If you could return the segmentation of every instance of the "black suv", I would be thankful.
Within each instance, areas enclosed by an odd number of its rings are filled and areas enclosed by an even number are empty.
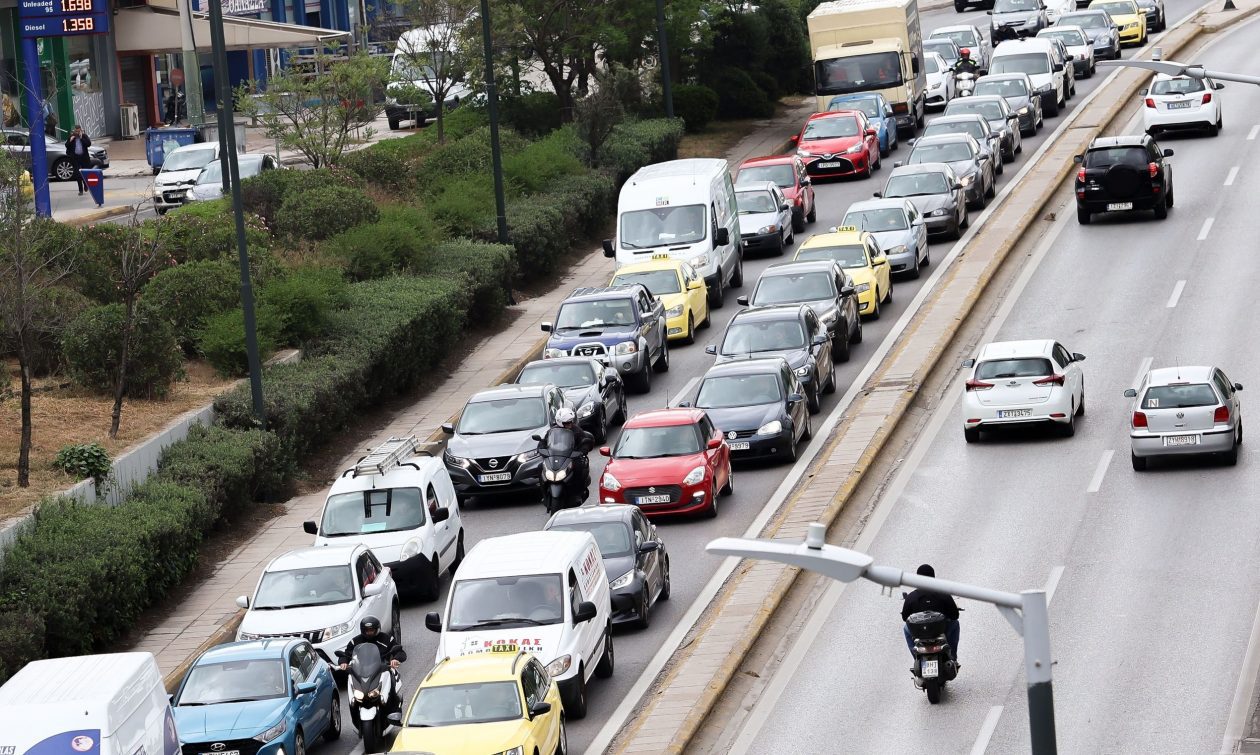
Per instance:
[[[1075,161],[1079,166],[1075,181],[1078,223],[1089,224],[1094,213],[1140,210],[1153,210],[1157,219],[1165,219],[1174,203],[1174,189],[1171,163],[1166,159],[1174,154],[1172,149],[1162,150],[1150,135],[1143,134],[1099,138],[1095,139],[1084,154],[1075,156]]]
[[[793,262],[769,266],[761,275],[751,297],[741,296],[736,300],[743,306],[762,307],[784,304],[805,303],[811,306],[831,337],[832,360],[845,363],[850,357],[850,345],[862,342],[862,325],[858,310],[856,290],[840,264],[831,260]]]
[[[645,286],[636,283],[606,287],[576,288],[561,305],[555,323],[543,322],[540,329],[551,334],[544,350],[544,359],[579,356],[597,359],[617,371],[626,382],[642,393],[650,391],[651,371],[664,372],[669,369],[669,360],[665,311],[662,303],[650,294]]]
[[[831,339],[827,329],[810,306],[802,303],[741,310],[728,324],[720,346],[708,345],[705,352],[717,356],[716,364],[780,356],[785,359],[804,388],[810,414],[818,413],[821,408],[821,393],[835,393],[837,385],[834,365],[831,356]]]

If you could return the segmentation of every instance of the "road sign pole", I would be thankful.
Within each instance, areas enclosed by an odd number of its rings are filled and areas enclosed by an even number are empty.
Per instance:
[[[31,168],[34,190],[35,212],[39,217],[50,217],[52,212],[49,189],[49,175],[44,132],[42,86],[40,72],[40,63],[36,38],[25,37],[21,40],[24,72],[24,83],[26,90],[32,166]]]

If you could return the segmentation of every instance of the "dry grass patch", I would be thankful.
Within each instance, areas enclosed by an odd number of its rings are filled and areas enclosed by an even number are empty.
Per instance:
[[[113,401],[108,397],[93,395],[68,383],[64,377],[52,377],[36,381],[38,391],[33,398],[33,441],[29,488],[17,487],[16,467],[20,438],[20,389],[16,365],[10,362],[0,373],[10,376],[11,395],[0,403],[0,521],[16,515],[45,496],[67,488],[78,481],[51,466],[58,451],[66,444],[99,442],[115,459],[129,448],[155,433],[181,414],[204,405],[229,387],[233,381],[220,378],[208,364],[198,361],[186,363],[187,380],[174,383],[166,400],[129,400],[124,404],[119,436],[112,441],[108,436]]]

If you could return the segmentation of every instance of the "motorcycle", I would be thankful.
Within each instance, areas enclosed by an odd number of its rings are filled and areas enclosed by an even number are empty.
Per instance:
[[[943,614],[933,611],[923,611],[910,615],[906,620],[913,642],[914,665],[911,670],[916,688],[925,690],[930,704],[936,704],[940,701],[942,691],[946,683],[956,678],[958,669],[953,650],[947,639],[946,628],[950,620]]]
[[[384,749],[384,734],[390,723],[388,713],[401,710],[399,692],[392,669],[382,657],[378,646],[369,642],[356,646],[349,660],[348,686],[351,718],[362,740],[365,753],[381,753]],[[344,662],[346,657],[344,652],[337,652],[338,658]]]
[[[541,486],[542,497],[549,515],[561,509],[581,506],[589,495],[589,469],[586,456],[591,449],[578,447],[574,431],[564,427],[549,428],[546,438],[546,447],[540,447],[539,452],[543,460]],[[535,434],[534,439],[541,442],[543,438]]]
[[[965,72],[960,72],[955,74],[956,92],[957,97],[971,96],[974,92],[976,75]]]

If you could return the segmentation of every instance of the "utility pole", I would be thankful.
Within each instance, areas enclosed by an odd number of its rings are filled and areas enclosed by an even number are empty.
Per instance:
[[[505,200],[499,134],[499,122],[497,92],[495,78],[489,0],[481,0],[480,9],[486,76],[486,89],[489,115],[493,173],[497,218],[498,243],[509,244],[509,235],[506,217]]]
[[[205,121],[203,93],[199,62],[192,31],[193,11],[191,5],[195,0],[178,0],[179,20],[181,30],[182,60],[187,113],[190,124],[197,126],[203,125]]]

